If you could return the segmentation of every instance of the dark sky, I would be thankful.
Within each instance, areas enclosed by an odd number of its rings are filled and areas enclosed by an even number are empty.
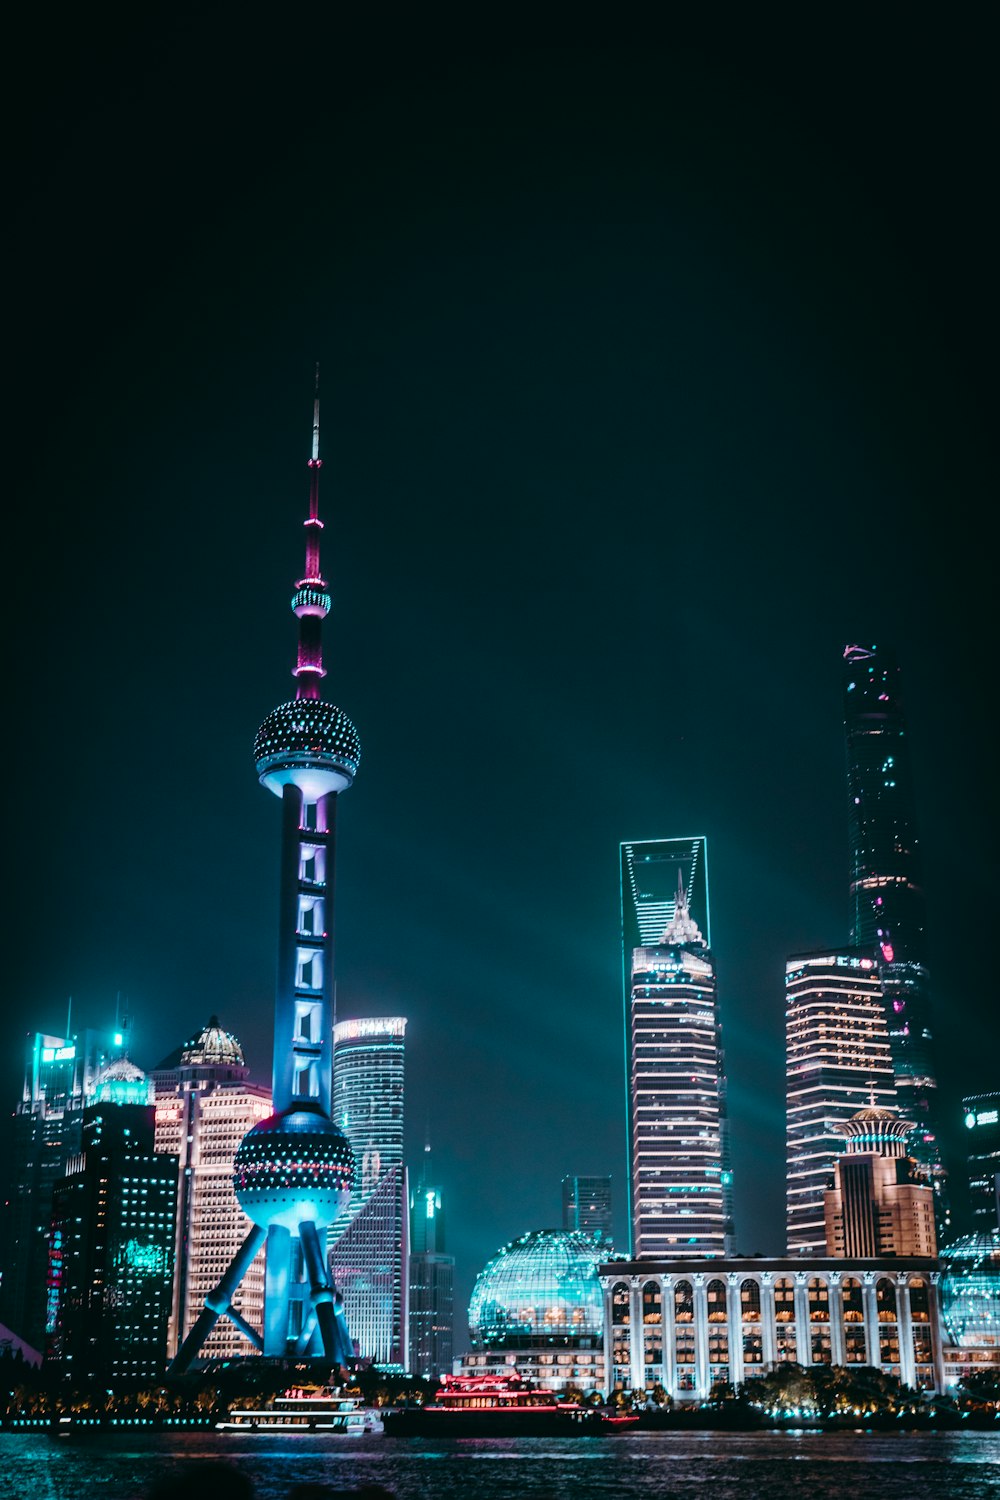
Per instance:
[[[459,1308],[483,1262],[508,1238],[556,1222],[564,1173],[612,1173],[623,1239],[626,1167],[617,870],[619,840],[703,833],[709,837],[713,931],[729,1066],[738,1243],[747,1252],[783,1248],[783,963],[787,953],[845,940],[849,913],[839,654],[847,640],[895,644],[903,666],[930,911],[939,1070],[950,1119],[963,1091],[997,1086],[995,988],[984,949],[995,930],[996,760],[991,738],[996,394],[995,41],[983,22],[880,6],[878,21],[830,11],[826,29],[807,32],[780,12],[704,28],[546,20],[464,23],[432,10],[408,21],[385,8],[311,32],[306,12],[255,33],[247,14],[118,24],[82,14],[14,39],[11,320],[7,528],[9,935],[5,943],[4,1096],[14,1100],[23,1031],[61,1027],[70,993],[79,1025],[108,1023],[120,990],[135,1015],[135,1060],[149,1067],[214,1012],[241,1037],[256,1076],[269,1078],[280,818],[251,766],[256,726],[291,690],[295,630],[287,599],[300,567],[313,359],[323,360],[325,566],[336,604],[326,629],[327,693],[352,715],[363,739],[361,773],[340,807],[338,1013],[408,1016],[408,1126],[414,1163],[429,1125],[459,1267]]]

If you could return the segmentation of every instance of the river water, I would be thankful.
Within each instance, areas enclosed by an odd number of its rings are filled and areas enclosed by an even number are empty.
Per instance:
[[[1000,1433],[958,1431],[906,1434],[787,1432],[757,1433],[637,1433],[566,1439],[435,1440],[414,1438],[187,1434],[125,1436],[74,1443],[35,1434],[0,1434],[0,1496],[28,1500],[142,1500],[154,1480],[176,1480],[178,1500],[229,1500],[222,1474],[211,1476],[200,1468],[206,1462],[233,1464],[251,1481],[255,1500],[287,1500],[294,1486],[309,1483],[325,1486],[336,1496],[378,1485],[396,1500],[672,1500],[856,1500],[1000,1500]]]

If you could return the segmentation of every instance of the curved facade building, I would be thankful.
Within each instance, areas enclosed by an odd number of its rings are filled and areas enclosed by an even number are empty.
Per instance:
[[[1000,1229],[974,1233],[960,1238],[940,1251],[942,1316],[946,1338],[946,1375],[949,1384],[985,1368],[1000,1369]]]
[[[944,1380],[937,1298],[937,1261],[888,1258],[883,1260],[771,1259],[755,1258],[714,1262],[609,1262],[599,1267],[605,1300],[605,1344],[609,1366],[608,1389],[650,1390],[658,1386],[679,1403],[706,1400],[717,1381],[738,1386],[784,1362],[802,1365],[873,1366],[917,1388],[940,1391]]]
[[[592,1236],[578,1232],[551,1229],[531,1231],[499,1251],[477,1277],[469,1307],[469,1334],[472,1350],[461,1362],[462,1374],[509,1374],[512,1369],[552,1390],[576,1383],[585,1391],[604,1390],[603,1325],[603,1294],[597,1268],[602,1249]]]

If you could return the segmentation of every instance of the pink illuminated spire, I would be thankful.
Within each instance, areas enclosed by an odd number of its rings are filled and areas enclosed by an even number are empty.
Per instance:
[[[311,455],[308,464],[310,476],[309,513],[304,523],[306,534],[305,569],[303,577],[297,581],[292,607],[299,620],[299,637],[297,663],[293,673],[297,680],[297,699],[319,699],[320,679],[326,675],[322,663],[321,625],[332,604],[320,568],[320,539],[324,524],[319,517],[319,472],[323,464],[319,454],[319,362],[316,366]]]

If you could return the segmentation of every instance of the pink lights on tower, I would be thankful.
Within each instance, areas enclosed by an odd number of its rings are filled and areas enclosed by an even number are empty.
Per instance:
[[[319,516],[319,473],[323,463],[319,455],[319,363],[316,367],[311,456],[308,462],[310,477],[309,512],[304,524],[306,535],[304,576],[297,581],[292,607],[299,621],[299,636],[296,667],[292,670],[297,682],[296,698],[317,700],[320,696],[320,681],[326,674],[322,661],[321,625],[332,604],[321,570],[320,545],[323,523]]]

